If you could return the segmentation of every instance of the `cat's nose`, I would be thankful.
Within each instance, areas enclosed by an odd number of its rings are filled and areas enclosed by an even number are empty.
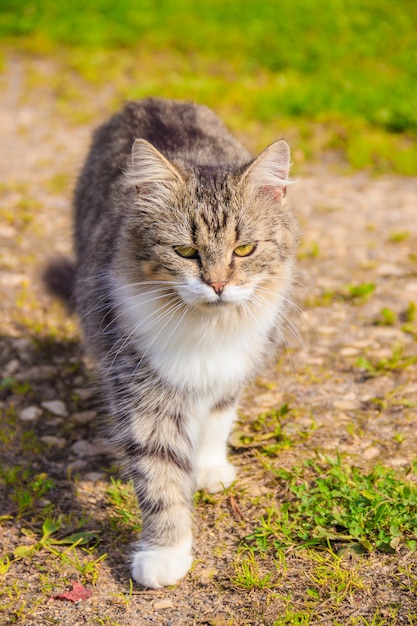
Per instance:
[[[210,285],[218,296],[220,296],[222,293],[226,284],[226,282],[211,282]]]

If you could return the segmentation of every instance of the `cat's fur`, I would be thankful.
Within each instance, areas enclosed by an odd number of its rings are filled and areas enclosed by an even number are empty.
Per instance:
[[[190,568],[192,561],[192,496],[195,489],[219,490],[235,481],[235,470],[227,460],[226,447],[241,389],[279,344],[281,324],[290,298],[296,238],[295,222],[285,197],[289,166],[289,150],[285,140],[272,144],[255,161],[208,108],[188,103],[154,99],[130,103],[98,129],[75,191],[75,271],[72,303],[81,320],[86,345],[96,362],[112,420],[109,434],[133,480],[142,514],[143,530],[133,557],[132,577],[142,585],[155,588],[176,583]],[[198,249],[198,258],[182,258],[175,250],[176,245]],[[232,251],[248,243],[257,246],[252,254],[241,258]],[[66,285],[72,286],[68,265],[63,264]],[[49,283],[58,283],[53,271],[49,275]],[[69,287],[58,289],[59,293],[68,295]]]

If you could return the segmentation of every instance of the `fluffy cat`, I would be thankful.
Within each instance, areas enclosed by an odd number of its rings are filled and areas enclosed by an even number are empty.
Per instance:
[[[49,268],[45,281],[60,295],[68,298],[80,318],[87,350],[94,357],[111,417],[109,435],[135,485],[144,526],[133,556],[132,577],[143,586],[154,588],[174,584],[189,571],[192,561],[192,496],[195,489],[219,490],[235,481],[236,471],[227,459],[227,440],[234,421],[240,391],[280,343],[280,330],[290,299],[297,232],[294,218],[285,198],[290,159],[288,144],[282,140],[271,144],[255,161],[208,108],[189,103],[152,98],[128,104],[95,132],[90,152],[75,190],[75,262]]]

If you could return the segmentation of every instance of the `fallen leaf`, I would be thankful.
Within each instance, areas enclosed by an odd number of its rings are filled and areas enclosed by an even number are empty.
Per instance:
[[[70,591],[57,594],[51,597],[55,600],[68,600],[76,603],[86,599],[92,596],[92,591],[87,589],[81,584],[76,581],[72,582],[72,588]]]

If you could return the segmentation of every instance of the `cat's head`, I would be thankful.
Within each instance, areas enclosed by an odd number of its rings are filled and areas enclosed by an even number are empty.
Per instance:
[[[289,284],[297,236],[295,221],[285,198],[290,162],[289,145],[283,140],[275,142],[253,161],[243,166],[198,166],[184,162],[173,163],[145,140],[139,139],[133,144],[131,164],[125,180],[132,189],[133,202],[125,219],[123,243],[119,253],[123,261],[123,270],[130,283],[168,284],[185,304],[207,310],[216,305],[245,305],[256,297],[269,301]]]

